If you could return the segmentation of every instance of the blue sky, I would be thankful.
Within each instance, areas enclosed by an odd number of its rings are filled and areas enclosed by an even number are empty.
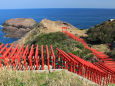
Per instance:
[[[0,9],[15,9],[19,8],[17,9],[24,8],[115,8],[115,0],[0,0]]]

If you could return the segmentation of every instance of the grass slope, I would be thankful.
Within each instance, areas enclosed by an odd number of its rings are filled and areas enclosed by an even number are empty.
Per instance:
[[[51,44],[53,46],[55,53],[57,53],[56,48],[62,49],[63,50],[68,53],[68,52],[71,53],[72,53],[86,60],[94,62],[92,61],[95,61],[93,58],[94,55],[89,50],[84,48],[84,47],[81,43],[77,42],[64,34],[61,32],[56,32],[52,33],[42,34],[37,37],[36,38],[32,43],[29,44],[33,44],[44,45],[45,46],[46,45],[50,46]]]
[[[64,71],[57,71],[49,73],[47,72],[43,72],[39,73],[34,71],[22,71],[24,72],[16,71],[10,71],[2,70],[4,71],[0,71],[0,86],[97,86],[97,85],[91,82],[84,80],[80,79],[79,77],[72,73]]]

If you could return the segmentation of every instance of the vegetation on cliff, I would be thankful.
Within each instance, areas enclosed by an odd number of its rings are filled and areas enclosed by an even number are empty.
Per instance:
[[[87,30],[89,31],[87,31],[88,37],[88,41],[91,41],[89,42],[96,44],[94,43],[99,43],[97,44],[102,43],[110,43],[114,41],[115,41],[115,20],[113,21],[106,21],[101,24],[97,25],[96,25],[93,27]]]
[[[111,48],[113,47],[108,47],[107,43],[108,45],[108,43],[111,44],[115,41],[115,20],[111,21],[106,21],[100,24],[96,25],[93,27],[89,29],[88,28],[87,35],[88,33],[87,41],[91,44],[93,44],[93,47],[94,45],[96,50],[98,47],[97,45],[101,46],[103,50],[100,49],[100,46],[98,50],[101,51],[102,51],[110,55],[110,57],[115,58],[115,49]],[[112,49],[114,50],[110,50],[110,48]]]
[[[94,62],[95,60],[93,58],[94,56],[91,52],[91,51],[85,48],[84,47],[81,43],[77,42],[64,34],[61,32],[55,32],[53,33],[41,34],[37,37],[36,38],[33,42],[29,42],[27,43],[34,44],[38,44],[40,47],[40,45],[44,45],[45,46],[46,45],[51,46],[49,45],[53,45],[53,46],[55,53],[57,52],[56,49],[57,48],[61,49],[68,53],[68,52],[71,53],[72,53],[88,61]]]

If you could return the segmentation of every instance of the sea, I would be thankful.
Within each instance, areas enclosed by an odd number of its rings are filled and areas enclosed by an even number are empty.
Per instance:
[[[103,9],[87,8],[58,8],[60,9],[56,8],[49,8],[45,9],[46,8],[42,9],[0,9],[0,42],[5,43],[3,44],[10,43],[11,43],[19,39],[13,38],[8,38],[4,37],[5,33],[3,31],[2,33],[2,28],[1,26],[6,20],[14,18],[32,18],[38,22],[39,22],[45,18],[47,18],[47,19],[55,21],[56,20],[63,21],[71,24],[78,28],[83,29],[87,29],[97,24],[99,24],[110,19],[115,19],[115,9]]]

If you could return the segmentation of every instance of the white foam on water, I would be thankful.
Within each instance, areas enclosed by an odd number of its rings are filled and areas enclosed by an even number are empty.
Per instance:
[[[0,27],[3,27],[1,24]]]

